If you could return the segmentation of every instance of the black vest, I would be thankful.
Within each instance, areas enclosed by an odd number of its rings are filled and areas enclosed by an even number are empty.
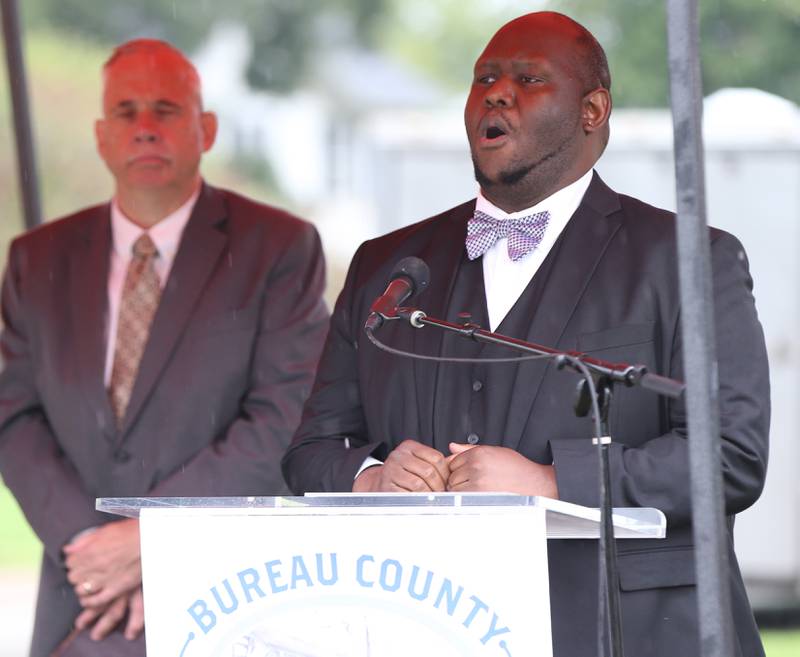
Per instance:
[[[456,363],[440,363],[437,369],[434,403],[435,414],[433,445],[444,453],[449,455],[448,442],[493,445],[504,445],[506,426],[509,416],[509,404],[514,386],[526,384],[517,376],[518,365],[513,363],[466,364]],[[460,313],[469,313],[472,323],[488,330],[489,324],[484,285],[482,259],[471,260],[463,253],[447,308],[447,321],[461,323]],[[545,260],[495,331],[511,337],[525,339],[563,241],[563,232]],[[517,352],[505,347],[478,343],[447,332],[443,337],[441,355],[449,357],[470,358],[503,358],[519,356]],[[525,455],[540,462],[552,462],[546,436],[542,436],[541,444],[534,447],[534,452]]]

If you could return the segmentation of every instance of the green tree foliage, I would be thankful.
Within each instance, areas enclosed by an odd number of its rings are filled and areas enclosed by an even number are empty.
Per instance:
[[[384,0],[104,0],[25,0],[23,11],[26,25],[33,27],[45,26],[70,31],[81,37],[108,45],[143,36],[166,39],[189,53],[202,43],[215,23],[222,21],[238,22],[248,27],[254,46],[247,73],[250,84],[255,88],[281,92],[293,89],[302,82],[308,65],[319,46],[341,39],[364,45],[372,43],[374,23],[384,10]]]
[[[302,84],[315,55],[328,46],[343,43],[379,48],[399,57],[451,90],[464,90],[471,76],[472,64],[490,35],[506,20],[525,11],[547,8],[570,14],[593,30],[609,53],[616,105],[665,106],[668,102],[668,83],[665,10],[666,0],[557,0],[522,3],[510,0],[104,0],[27,0],[20,2],[27,25],[70,30],[106,45],[143,35],[164,38],[190,52],[201,44],[217,21],[237,21],[247,26],[255,46],[247,73],[253,87],[285,92]],[[727,86],[753,86],[800,102],[800,68],[796,52],[800,43],[800,0],[699,0],[705,93]]]
[[[699,0],[702,67],[705,95],[723,87],[754,87],[780,95],[800,104],[800,67],[797,54],[800,41],[800,0]],[[668,104],[668,87],[665,0],[563,0],[552,5],[580,20],[596,34],[608,53],[612,73],[615,103],[619,105],[640,106],[664,106]]]
[[[712,91],[724,86],[751,86],[773,92],[800,104],[800,0],[716,0],[702,5],[701,25],[703,49],[703,71],[707,90]]]
[[[392,0],[381,22],[382,42],[385,48],[421,69],[453,90],[464,90],[471,76],[472,64],[491,34],[505,21],[526,11],[549,9],[566,13],[587,26],[598,38],[608,53],[612,73],[615,104],[619,106],[662,107],[668,105],[669,86],[666,35],[666,0],[557,0],[523,3],[498,0],[489,1],[441,0]],[[757,87],[800,103],[800,67],[797,54],[800,41],[800,0],[699,0],[704,87],[707,94],[723,87]]]
[[[379,25],[380,42],[386,50],[438,82],[445,88],[457,93],[466,93],[472,78],[473,65],[491,35],[503,24],[526,10],[536,10],[513,1],[503,2],[496,0],[489,2],[462,0],[389,0],[389,5]]]

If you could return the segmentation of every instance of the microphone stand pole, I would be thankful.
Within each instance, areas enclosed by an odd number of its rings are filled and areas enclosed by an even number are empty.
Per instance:
[[[682,396],[685,386],[682,382],[648,373],[645,366],[609,362],[589,357],[579,352],[566,352],[491,332],[470,323],[456,324],[427,316],[422,310],[411,308],[398,308],[395,315],[384,316],[386,320],[406,318],[414,328],[433,326],[478,342],[505,346],[524,353],[553,358],[558,369],[570,368],[582,376],[575,405],[576,416],[585,416],[592,408],[597,434],[592,442],[599,448],[601,519],[599,556],[600,564],[600,593],[605,601],[600,606],[598,641],[599,655],[606,654],[609,645],[611,657],[623,657],[623,652],[618,577],[610,489],[610,475],[608,451],[612,442],[608,422],[609,410],[615,382],[629,386],[638,385],[655,393],[677,399]]]

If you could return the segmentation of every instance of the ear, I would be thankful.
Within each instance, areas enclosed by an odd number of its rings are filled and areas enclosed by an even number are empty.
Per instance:
[[[213,145],[216,138],[218,127],[218,123],[216,115],[213,112],[203,111],[200,118],[203,141],[203,152],[207,152]]]
[[[105,119],[97,119],[94,124],[94,130],[96,142],[96,148],[101,157],[105,160],[105,156],[107,141],[107,135],[108,127]]]
[[[582,124],[585,135],[597,131],[605,126],[608,121],[610,115],[612,103],[610,93],[606,88],[599,87],[584,95],[582,103]]]

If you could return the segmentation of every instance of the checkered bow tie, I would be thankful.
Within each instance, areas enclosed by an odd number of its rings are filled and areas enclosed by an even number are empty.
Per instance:
[[[476,210],[473,217],[469,221],[467,227],[466,248],[469,259],[474,260],[488,251],[500,238],[508,238],[508,257],[513,261],[519,260],[533,251],[539,244],[543,237],[550,217],[549,212],[545,211],[515,219],[496,219],[485,213]]]

